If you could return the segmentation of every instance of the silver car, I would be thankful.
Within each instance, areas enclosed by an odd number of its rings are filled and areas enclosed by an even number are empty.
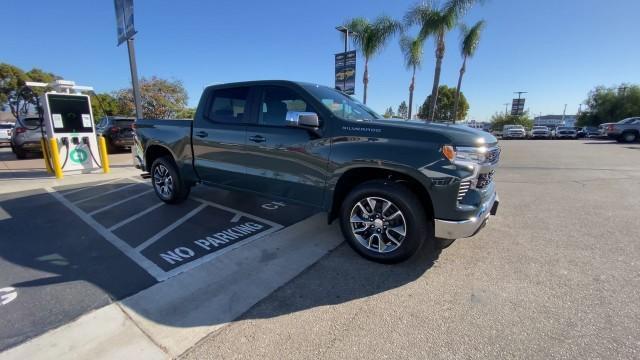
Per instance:
[[[9,123],[0,123],[0,146],[3,146],[10,145],[11,141],[11,134],[13,126],[13,124]]]
[[[23,118],[18,118],[12,131],[11,138],[11,144],[12,150],[18,159],[22,159],[26,158],[28,153],[41,153],[41,147],[42,131],[40,119],[37,117],[25,117]]]

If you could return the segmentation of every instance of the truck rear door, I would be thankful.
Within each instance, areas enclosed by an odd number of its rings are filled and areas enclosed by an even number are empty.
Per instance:
[[[245,150],[247,123],[252,121],[251,108],[249,100],[251,91],[249,87],[232,87],[228,88],[214,88],[205,93],[200,105],[204,108],[199,111],[195,118],[192,136],[192,142],[195,168],[202,181],[209,183],[234,187],[240,187],[246,172],[244,162],[246,157]]]

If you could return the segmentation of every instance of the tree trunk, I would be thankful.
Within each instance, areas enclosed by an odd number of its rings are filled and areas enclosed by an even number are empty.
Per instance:
[[[434,77],[433,87],[431,97],[432,101],[431,102],[430,117],[432,121],[435,120],[435,114],[438,95],[439,82],[440,78],[442,62],[444,56],[445,48],[444,37],[444,33],[440,33],[438,36],[438,44],[436,50],[436,63]]]
[[[416,68],[417,67],[413,66],[413,70],[412,77],[409,89],[410,94],[409,95],[409,103],[408,116],[408,120],[411,120],[412,116],[413,100],[413,94],[415,86],[415,76]]]
[[[463,61],[462,68],[461,66],[459,78],[457,86],[455,100],[454,105],[454,109],[452,118],[453,118],[454,125],[458,117],[458,110],[461,87],[461,85],[463,76],[466,70],[466,65],[467,57],[465,54]]]
[[[365,64],[363,78],[364,91],[363,94],[363,103],[366,104],[367,102],[367,94],[369,78],[368,73],[368,58],[365,58]]]

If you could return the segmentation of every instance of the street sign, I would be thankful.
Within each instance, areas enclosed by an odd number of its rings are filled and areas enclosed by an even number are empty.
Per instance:
[[[356,62],[356,51],[349,51],[335,54],[335,88],[342,91],[347,94],[351,95],[355,95]]]
[[[134,26],[133,4],[133,0],[114,0],[115,10],[116,16],[117,30],[118,46],[132,37],[136,34]]]
[[[513,99],[512,106],[511,115],[515,116],[520,115],[522,115],[524,112],[525,98],[520,98],[522,99]]]

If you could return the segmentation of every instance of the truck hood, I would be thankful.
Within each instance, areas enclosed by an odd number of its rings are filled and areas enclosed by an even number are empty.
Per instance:
[[[369,122],[377,125],[397,129],[405,129],[411,132],[418,131],[438,135],[447,139],[450,144],[458,146],[480,146],[484,145],[491,146],[497,144],[497,139],[491,134],[485,131],[479,130],[462,125],[443,124],[435,123],[427,123],[422,121],[410,120],[405,121],[401,120],[384,120],[380,119]]]

